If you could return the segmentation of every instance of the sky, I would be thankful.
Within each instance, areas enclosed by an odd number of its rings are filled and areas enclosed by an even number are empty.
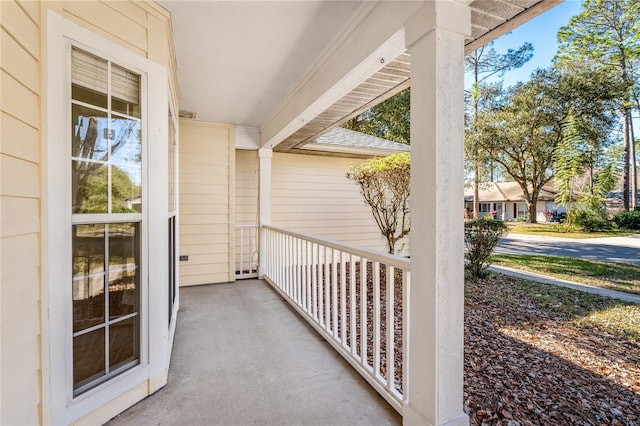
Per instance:
[[[557,33],[560,28],[568,23],[571,17],[579,13],[582,0],[567,0],[517,28],[513,31],[496,39],[493,46],[498,53],[504,53],[509,49],[516,49],[526,42],[532,42],[534,49],[533,58],[522,67],[505,73],[504,78],[504,87],[512,86],[519,81],[527,81],[534,70],[538,68],[544,68],[550,66],[557,49]],[[466,85],[470,84],[470,79],[466,78]]]

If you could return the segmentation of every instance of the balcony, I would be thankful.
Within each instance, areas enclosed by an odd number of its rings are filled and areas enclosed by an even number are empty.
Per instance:
[[[274,425],[305,424],[385,425],[401,424],[401,417],[306,321],[265,281],[253,279],[235,283],[181,288],[181,305],[167,386],[110,421],[111,425],[214,424],[234,425],[249,424],[270,424]]]

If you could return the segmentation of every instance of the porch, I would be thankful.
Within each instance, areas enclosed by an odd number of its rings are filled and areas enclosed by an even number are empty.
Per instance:
[[[402,424],[401,416],[314,330],[264,281],[254,279],[232,283],[181,288],[179,316],[167,386],[113,419],[109,424],[165,425],[176,424],[309,424],[389,425]]]

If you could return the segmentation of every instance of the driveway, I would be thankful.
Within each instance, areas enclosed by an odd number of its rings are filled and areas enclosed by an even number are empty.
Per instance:
[[[640,235],[625,237],[613,237],[589,239],[575,239],[515,234],[508,234],[500,240],[498,247],[493,251],[497,254],[551,255],[558,256],[574,257],[589,260],[608,262],[627,263],[640,265]]]

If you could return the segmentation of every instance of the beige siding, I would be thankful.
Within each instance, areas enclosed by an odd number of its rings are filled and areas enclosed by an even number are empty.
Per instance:
[[[338,240],[349,244],[387,252],[386,244],[371,214],[370,208],[363,201],[357,185],[347,179],[346,173],[351,163],[360,164],[363,160],[345,158],[292,154],[274,153],[272,161],[272,222],[275,226],[316,236]],[[236,224],[258,223],[259,162],[256,151],[238,151],[236,153]],[[408,242],[403,242],[397,244],[396,248],[399,252],[408,253]],[[405,250],[400,250],[403,243]]]
[[[259,223],[258,210],[259,176],[259,164],[257,151],[252,151],[236,150],[236,191],[235,195],[236,211],[236,224],[255,224]]]
[[[191,120],[180,120],[180,242],[179,255],[188,256],[189,260],[180,262],[180,286],[225,282],[233,280],[234,272],[231,264],[233,249],[233,242],[230,237],[233,224],[233,186],[235,163],[235,154],[232,127]]]
[[[354,159],[293,154],[274,153],[272,165],[272,222],[274,226],[326,238],[338,240],[349,244],[381,251],[386,251],[385,241],[381,235],[373,218],[370,209],[363,201],[356,184],[345,177],[350,164],[362,162]]]
[[[41,327],[39,314],[40,288],[39,270],[40,266],[39,246],[40,242],[40,176],[39,172],[40,88],[40,47],[39,8],[28,2],[20,4],[13,1],[1,1],[1,39],[0,86],[2,90],[0,124],[0,240],[2,254],[0,298],[1,343],[1,394],[0,424],[36,424],[40,422],[40,333]]]

